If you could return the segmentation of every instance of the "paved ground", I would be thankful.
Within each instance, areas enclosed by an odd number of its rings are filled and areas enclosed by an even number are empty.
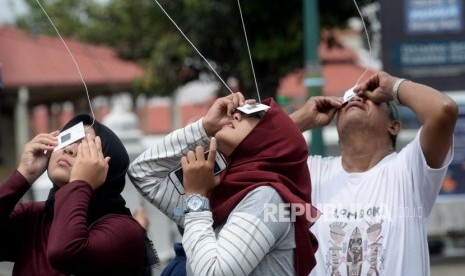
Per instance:
[[[465,273],[465,257],[461,257],[463,258],[459,258],[452,261],[446,261],[446,260],[440,263],[433,263],[431,266],[431,276],[453,276],[464,275]]]
[[[458,258],[446,259],[432,260],[431,269],[431,276],[452,276],[465,275],[465,256]],[[0,263],[0,276],[11,276],[11,263]],[[160,271],[155,271],[153,276],[159,275]]]

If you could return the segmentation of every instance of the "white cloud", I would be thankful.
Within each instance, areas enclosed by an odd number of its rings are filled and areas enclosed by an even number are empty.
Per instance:
[[[14,19],[19,15],[23,14],[27,11],[27,7],[23,0],[0,0],[0,23],[13,23]]]

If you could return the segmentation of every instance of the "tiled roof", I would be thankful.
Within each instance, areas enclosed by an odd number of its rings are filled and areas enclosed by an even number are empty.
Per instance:
[[[21,86],[25,86],[31,89],[51,87],[60,87],[79,86],[83,87],[81,79],[72,58],[59,38],[42,35],[32,35],[13,27],[7,26],[0,26],[0,63],[2,67],[3,79],[5,89],[16,89]],[[134,63],[119,59],[114,51],[108,47],[88,45],[69,38],[64,38],[77,63],[85,81],[88,86],[109,85],[127,85],[137,78],[143,76],[143,70]]]
[[[356,64],[357,57],[355,53],[345,48],[337,48],[329,49],[322,44],[319,49],[319,54],[322,64],[322,77],[324,81],[322,91],[322,95],[342,96],[345,91],[355,85],[357,81],[363,74],[365,69]],[[307,89],[304,85],[305,74],[303,69],[296,69],[296,70],[288,74],[281,79],[277,91],[277,95],[291,97],[304,97],[308,93]],[[365,77],[369,76],[374,72],[370,70],[366,73]]]

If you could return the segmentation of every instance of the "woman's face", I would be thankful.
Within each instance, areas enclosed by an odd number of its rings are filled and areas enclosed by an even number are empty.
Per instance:
[[[243,113],[237,112],[233,114],[232,119],[222,127],[223,128],[214,135],[217,140],[218,149],[227,156],[229,156],[248,134],[253,130],[260,120],[260,117],[249,116],[245,116]]]
[[[48,175],[52,182],[59,187],[61,187],[68,183],[70,178],[72,168],[74,164],[77,154],[78,147],[81,141],[81,139],[69,145],[56,151],[53,151],[50,157],[48,165]],[[90,134],[95,137],[95,132],[93,128],[86,125],[85,130],[86,134]]]

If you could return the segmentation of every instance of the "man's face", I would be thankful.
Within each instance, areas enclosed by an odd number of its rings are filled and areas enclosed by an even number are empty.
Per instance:
[[[235,112],[232,117],[230,121],[223,125],[222,129],[216,133],[215,137],[217,140],[218,148],[221,152],[227,156],[231,154],[234,150],[242,141],[254,128],[260,120],[260,118],[251,116],[246,116],[239,112]]]
[[[79,144],[82,142],[79,140],[65,147],[53,152],[50,157],[48,165],[48,175],[52,182],[56,185],[60,187],[64,186],[65,184],[69,183],[72,168],[76,159]],[[95,136],[94,128],[85,126],[85,130],[86,134],[90,134],[93,136]]]
[[[390,113],[388,104],[384,102],[379,104],[375,103],[370,100],[361,98],[359,96],[355,96],[349,103],[338,111],[336,123],[338,131],[342,131],[346,128],[363,128],[369,131],[374,129],[380,131],[387,130],[391,122],[389,115]]]

